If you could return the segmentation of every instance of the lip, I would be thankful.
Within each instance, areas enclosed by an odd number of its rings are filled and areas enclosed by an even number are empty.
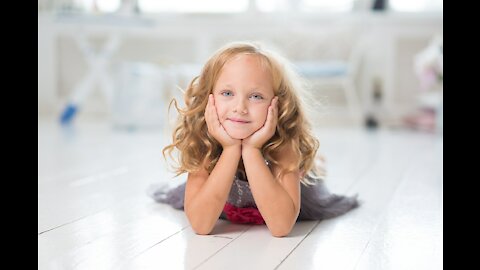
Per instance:
[[[245,124],[250,123],[250,121],[245,120],[237,118],[228,118],[226,119],[236,123]]]

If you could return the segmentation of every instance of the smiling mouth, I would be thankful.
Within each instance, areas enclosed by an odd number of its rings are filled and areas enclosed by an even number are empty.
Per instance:
[[[235,123],[244,124],[250,123],[250,121],[243,120],[241,119],[232,118],[228,118],[226,119]]]

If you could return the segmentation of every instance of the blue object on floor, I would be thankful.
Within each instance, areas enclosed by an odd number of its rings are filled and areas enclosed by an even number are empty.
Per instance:
[[[60,121],[62,125],[69,124],[75,115],[77,111],[78,110],[76,105],[70,103],[67,106],[64,110],[61,116]]]

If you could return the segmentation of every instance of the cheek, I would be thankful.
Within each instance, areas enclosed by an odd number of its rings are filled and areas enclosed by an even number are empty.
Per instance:
[[[261,123],[265,122],[266,119],[268,114],[268,109],[269,105],[265,106],[263,106],[259,108],[258,109],[256,113],[258,116],[259,121],[263,122]]]
[[[220,120],[223,120],[226,114],[228,106],[222,102],[218,102],[216,101],[215,105],[217,113],[218,116]]]

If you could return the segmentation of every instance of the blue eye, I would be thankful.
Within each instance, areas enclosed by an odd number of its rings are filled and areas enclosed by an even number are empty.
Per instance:
[[[258,94],[254,94],[250,96],[252,97],[251,98],[258,100],[262,100],[263,98],[264,97]]]
[[[221,94],[223,96],[232,96],[233,94],[231,91],[227,90],[226,91],[222,91]]]

